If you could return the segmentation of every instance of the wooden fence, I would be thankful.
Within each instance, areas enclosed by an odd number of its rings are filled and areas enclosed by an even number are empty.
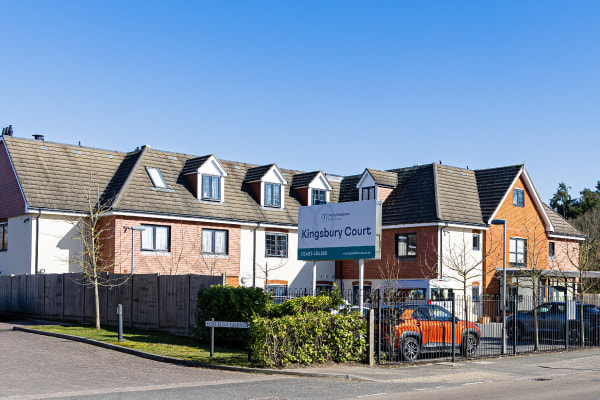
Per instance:
[[[225,276],[140,274],[141,275],[111,275],[111,280],[120,280],[120,285],[113,287],[99,287],[101,323],[111,325],[117,325],[117,304],[123,304],[123,325],[128,327],[162,331],[182,335],[191,335],[197,303],[197,294],[200,288],[223,283]],[[34,275],[0,276],[0,315],[13,318],[24,317],[76,322],[95,322],[94,290],[92,286],[82,284],[81,274],[42,274]]]

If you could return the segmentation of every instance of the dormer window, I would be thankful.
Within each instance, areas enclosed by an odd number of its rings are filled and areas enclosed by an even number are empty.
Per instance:
[[[327,191],[319,189],[312,189],[312,205],[316,205],[325,204],[327,203]]]
[[[194,194],[198,200],[219,203],[225,202],[224,195],[224,191],[225,179],[228,175],[219,160],[213,155],[186,160],[182,173],[186,178],[189,183]]]
[[[155,188],[164,189],[168,189],[168,184],[167,186],[166,182],[159,169],[157,168],[146,167],[146,170]]]
[[[295,174],[292,179],[292,188],[299,198],[302,204],[308,206],[315,205],[328,204],[330,193],[333,189],[324,174],[320,171],[315,171],[313,172]]]
[[[215,201],[221,201],[221,177],[212,175],[202,175],[202,200]]]
[[[362,188],[362,193],[361,200],[372,200],[376,199],[375,189],[374,185],[373,187],[370,187]]]
[[[250,168],[246,171],[246,175],[244,181],[248,186],[250,190],[253,194],[256,200],[262,207],[269,208],[274,208],[285,209],[285,187],[288,183],[285,178],[285,174],[274,164],[268,165]]]
[[[281,185],[272,183],[265,183],[265,190],[264,205],[267,207],[274,207],[279,208],[281,205]]]

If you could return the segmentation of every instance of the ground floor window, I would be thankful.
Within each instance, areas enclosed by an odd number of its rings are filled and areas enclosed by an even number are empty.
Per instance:
[[[0,225],[0,251],[6,251],[8,248],[8,225],[7,223],[3,223],[1,224]]]

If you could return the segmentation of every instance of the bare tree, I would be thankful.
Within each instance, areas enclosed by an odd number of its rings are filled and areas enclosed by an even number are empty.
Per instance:
[[[101,202],[101,193],[99,185],[88,185],[83,194],[86,209],[81,217],[72,219],[70,222],[75,226],[73,239],[81,242],[81,251],[72,256],[70,262],[79,266],[82,275],[79,283],[83,285],[91,285],[94,290],[95,316],[95,324],[97,329],[101,329],[100,316],[99,287],[114,287],[124,284],[129,277],[113,277],[109,273],[113,272],[116,264],[110,244],[114,236],[114,218],[106,215],[111,209],[110,202]]]
[[[532,291],[532,296],[534,319],[534,351],[539,350],[539,329],[537,309],[539,299],[540,279],[546,275],[549,268],[548,257],[548,242],[545,227],[536,216],[525,219],[523,227],[523,234],[524,238],[512,239],[509,245],[509,253],[511,253],[510,263],[511,267],[518,269],[519,275],[526,278],[523,282],[519,282],[518,286],[524,288],[530,288]]]
[[[573,224],[586,234],[586,240],[577,243],[565,240],[558,242],[560,249],[555,249],[555,257],[552,261],[556,269],[562,273],[565,281],[568,279],[567,272],[575,272],[577,281],[576,292],[580,300],[580,325],[578,331],[569,332],[574,335],[580,335],[579,339],[578,337],[570,338],[575,341],[580,339],[582,345],[585,345],[585,332],[584,309],[585,295],[594,292],[598,287],[597,279],[588,277],[588,272],[600,270],[600,209],[594,209],[584,214],[576,219]]]
[[[258,262],[255,264],[257,269],[260,274],[264,279],[264,290],[267,291],[267,286],[269,282],[269,278],[270,274],[286,266],[288,259],[282,259],[277,262],[272,262],[270,265],[269,262],[265,261],[264,264]]]
[[[483,278],[494,271],[499,257],[497,250],[501,243],[497,243],[492,234],[492,230],[488,231],[489,237],[488,246],[483,247],[482,236],[478,237],[478,247],[474,249],[473,235],[471,231],[462,230],[461,232],[443,232],[441,242],[442,249],[438,250],[438,255],[441,265],[440,272],[441,278],[454,281],[461,286],[461,290],[463,294],[462,304],[465,320],[469,322],[470,299],[472,298],[468,294],[468,289],[472,286],[472,282],[477,279],[483,281]],[[495,256],[496,262],[490,259]]]

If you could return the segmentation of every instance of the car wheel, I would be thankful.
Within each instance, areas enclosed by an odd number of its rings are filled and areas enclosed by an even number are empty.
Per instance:
[[[478,346],[478,342],[477,337],[476,335],[472,333],[468,333],[463,339],[463,341],[461,349],[461,354],[466,357],[470,357],[474,356],[477,350]]]
[[[523,330],[521,325],[518,322],[516,325],[516,330],[513,326],[513,324],[508,325],[507,328],[507,335],[510,340],[513,340],[515,335],[518,341],[522,338],[522,334]]]
[[[571,326],[569,329],[569,344],[574,345],[579,345],[581,339],[579,329],[575,326]]]
[[[404,361],[414,361],[418,358],[420,351],[420,345],[418,341],[415,337],[410,336],[403,339],[401,343],[401,356]]]

